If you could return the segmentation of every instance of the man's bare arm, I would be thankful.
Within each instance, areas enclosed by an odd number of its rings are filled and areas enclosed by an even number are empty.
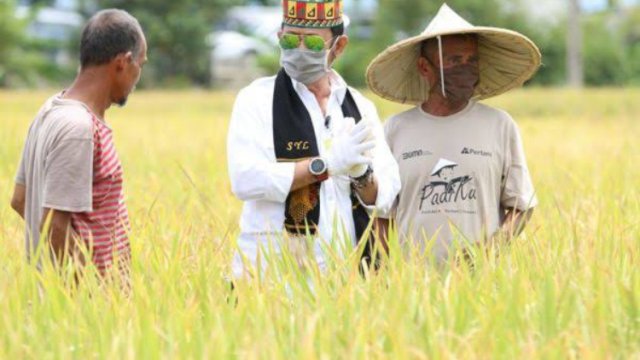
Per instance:
[[[16,184],[14,190],[11,202],[11,206],[24,220],[24,215],[26,196],[26,187],[22,184]]]
[[[527,224],[530,220],[533,213],[533,208],[526,211],[522,211],[514,208],[506,209],[505,219],[500,232],[508,241],[518,236],[524,229]]]
[[[371,182],[365,186],[361,188],[356,190],[360,198],[364,204],[370,206],[375,205],[377,198],[378,188],[378,184],[375,175]]]
[[[376,236],[376,238],[379,242],[383,250],[388,253],[389,249],[388,242],[388,235],[390,223],[389,219],[383,218],[375,218],[374,229]]]
[[[291,188],[290,192],[293,192],[316,182],[318,181],[315,176],[309,172],[309,165],[311,160],[307,159],[307,160],[300,161],[295,164],[295,170],[294,177]]]
[[[309,165],[312,160],[304,160],[296,163],[294,177],[291,187],[291,192],[295,191],[318,181],[315,176],[309,172]],[[374,205],[377,198],[378,187],[377,180],[373,176],[373,180],[364,187],[356,191],[365,205]]]
[[[75,237],[71,225],[71,213],[69,212],[45,208],[41,222],[41,233],[46,234],[46,238],[51,249],[59,265],[63,264],[68,255],[74,254],[75,255],[79,254],[76,244],[74,242]]]

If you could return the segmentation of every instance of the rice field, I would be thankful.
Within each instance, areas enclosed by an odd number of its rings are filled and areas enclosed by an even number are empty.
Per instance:
[[[131,296],[89,280],[73,292],[52,271],[37,272],[24,259],[23,224],[9,206],[15,172],[27,128],[41,103],[51,94],[46,92],[0,92],[0,359],[112,358],[117,359],[214,359],[227,358],[260,359],[296,358],[313,359],[355,358],[434,359],[467,358],[496,359],[577,359],[640,358],[640,101],[640,89],[610,89],[575,91],[556,89],[526,89],[488,101],[510,112],[520,127],[540,204],[524,234],[510,245],[499,248],[500,256],[479,256],[474,268],[455,263],[439,267],[414,259],[403,259],[393,237],[391,256],[383,269],[365,279],[357,273],[355,256],[336,260],[325,274],[296,271],[287,260],[271,259],[275,269],[254,280],[240,281],[232,294],[224,277],[228,270],[236,236],[241,203],[233,197],[227,176],[225,146],[227,124],[234,97],[232,93],[195,91],[134,93],[126,108],[109,110],[108,116],[125,171],[125,187],[132,224],[133,267]],[[383,119],[404,108],[373,97]]]

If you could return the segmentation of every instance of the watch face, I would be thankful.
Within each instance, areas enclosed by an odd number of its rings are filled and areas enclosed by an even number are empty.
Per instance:
[[[310,170],[312,174],[317,175],[321,174],[325,171],[326,167],[325,162],[321,159],[314,159],[310,164]]]

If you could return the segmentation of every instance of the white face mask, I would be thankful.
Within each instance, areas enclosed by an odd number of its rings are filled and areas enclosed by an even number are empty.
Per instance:
[[[281,55],[280,64],[288,75],[295,80],[304,84],[308,85],[318,80],[327,74],[331,68],[328,59],[331,49],[326,49],[319,52],[315,52],[310,50],[297,48],[298,49],[281,49]]]

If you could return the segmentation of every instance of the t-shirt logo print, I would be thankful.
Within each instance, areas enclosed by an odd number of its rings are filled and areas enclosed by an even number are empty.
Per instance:
[[[442,158],[440,158],[433,169],[430,174],[430,181],[422,189],[421,193],[420,210],[423,210],[425,205],[436,205],[452,203],[460,201],[468,201],[476,199],[476,189],[468,184],[472,181],[472,177],[468,175],[460,176],[456,176],[456,169],[459,165],[452,161]]]
[[[492,157],[492,153],[487,151],[474,149],[472,148],[464,147],[461,152],[461,154],[466,155],[475,155],[485,157]]]

